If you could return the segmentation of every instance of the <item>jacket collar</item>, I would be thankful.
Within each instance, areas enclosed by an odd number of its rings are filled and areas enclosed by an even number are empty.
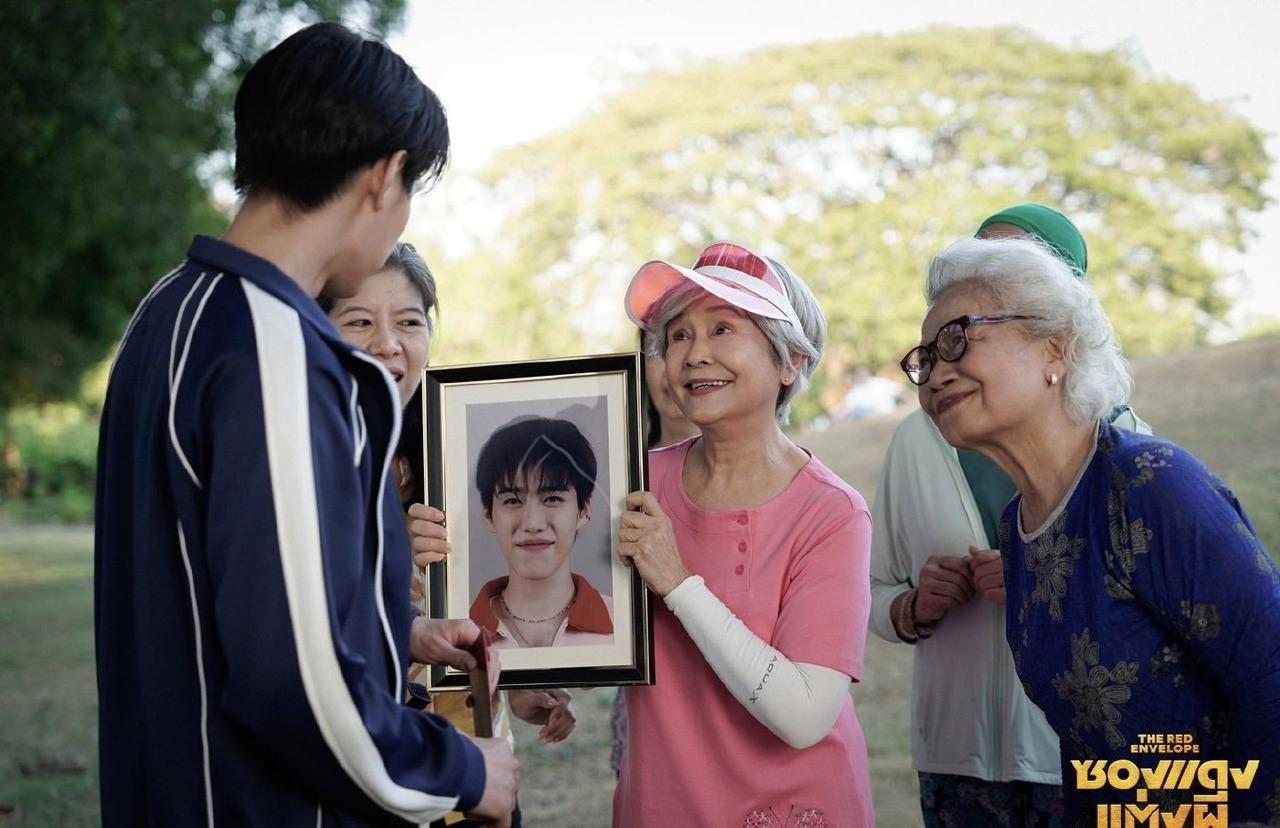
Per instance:
[[[343,350],[353,350],[352,346],[346,344],[337,333],[333,325],[314,298],[310,296],[291,278],[270,261],[220,240],[204,235],[196,235],[188,252],[189,259],[216,270],[229,272],[246,279],[297,310],[300,315],[314,326],[328,339],[343,345]]]
[[[601,594],[583,577],[577,574],[572,574],[575,590],[575,599],[567,619],[567,626],[569,630],[609,635],[613,633],[613,624]],[[478,625],[493,632],[497,630],[498,620],[491,607],[491,599],[503,591],[509,580],[508,576],[502,576],[484,584],[470,608],[470,617]]]

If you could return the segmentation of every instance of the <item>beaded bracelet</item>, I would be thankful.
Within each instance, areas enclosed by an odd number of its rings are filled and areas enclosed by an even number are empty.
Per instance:
[[[909,605],[913,604],[914,598],[914,589],[911,595],[907,593],[903,593],[903,599],[899,601],[896,614],[897,616],[897,629],[900,639],[906,643],[910,644],[914,644],[918,641],[918,637],[909,635],[906,633]]]
[[[923,623],[918,620],[916,613],[916,602],[919,592],[918,588],[912,591],[913,593],[910,601],[909,616],[912,626],[915,630],[918,639],[928,639],[933,633],[934,623]]]

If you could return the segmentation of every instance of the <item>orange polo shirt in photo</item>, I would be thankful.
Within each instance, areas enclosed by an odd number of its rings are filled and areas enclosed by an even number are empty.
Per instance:
[[[611,598],[600,593],[583,577],[575,573],[572,577],[576,589],[574,603],[567,617],[562,621],[551,646],[609,645],[614,643]],[[493,646],[500,649],[518,647],[518,643],[504,622],[496,616],[490,602],[506,588],[508,577],[503,575],[484,584],[470,608],[469,617],[478,625],[488,630],[494,635]]]

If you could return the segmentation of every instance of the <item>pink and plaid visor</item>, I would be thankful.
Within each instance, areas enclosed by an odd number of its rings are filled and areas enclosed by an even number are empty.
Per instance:
[[[708,292],[746,311],[763,317],[790,321],[800,332],[804,331],[795,311],[787,297],[779,276],[764,258],[742,246],[731,242],[715,242],[703,250],[692,270],[660,260],[650,261],[637,271],[628,288],[625,301],[628,315],[638,326],[646,328],[661,299],[688,279]]]

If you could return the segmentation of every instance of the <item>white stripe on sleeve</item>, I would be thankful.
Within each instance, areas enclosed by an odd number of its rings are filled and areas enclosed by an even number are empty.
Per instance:
[[[456,806],[458,798],[433,795],[399,785],[391,777],[342,676],[331,633],[320,547],[319,522],[311,448],[306,355],[298,312],[246,280],[241,279],[255,328],[268,461],[285,589],[303,687],[313,715],[324,738],[343,770],[374,802],[399,817],[419,824],[439,818]]]
[[[196,655],[197,676],[200,687],[200,726],[207,825],[211,828],[215,826],[208,733],[208,692],[205,672],[201,624],[192,568],[181,521],[177,521],[177,528],[180,550],[188,583],[194,632],[194,647]]]
[[[399,653],[392,634],[382,588],[384,556],[384,526],[382,504],[391,463],[399,440],[401,425],[401,407],[398,391],[391,375],[380,362],[362,351],[355,351],[354,355],[376,367],[383,378],[393,403],[393,426],[379,479],[377,524],[378,544],[375,578],[379,586],[376,597],[378,611],[395,676],[395,698],[402,698],[404,691],[402,681],[403,673],[399,658]],[[367,440],[367,431],[361,410],[361,424]]]
[[[137,307],[127,326],[115,351],[108,372],[108,383],[114,370],[115,365],[128,342],[130,337],[138,322],[155,296],[180,276],[185,261],[167,273],[156,282],[144,297]]]
[[[203,488],[178,440],[175,425],[176,400],[195,331],[211,294],[225,274],[219,273],[210,283],[197,306],[189,325],[181,356],[175,369],[174,361],[176,342],[186,305],[206,274],[202,274],[184,300],[175,319],[169,362],[169,394],[170,398],[168,422],[171,442],[179,460],[195,486]]]

